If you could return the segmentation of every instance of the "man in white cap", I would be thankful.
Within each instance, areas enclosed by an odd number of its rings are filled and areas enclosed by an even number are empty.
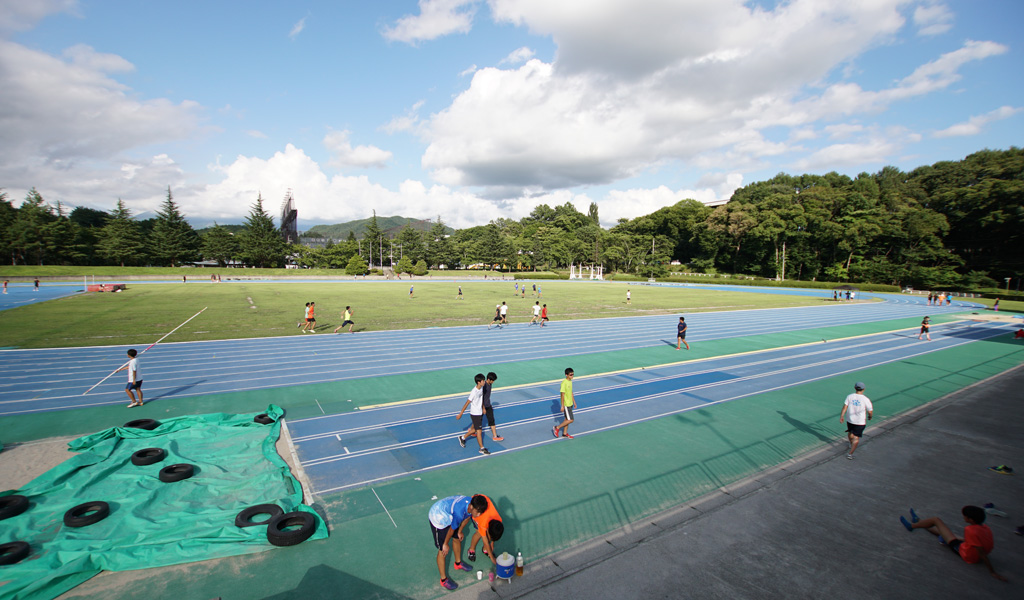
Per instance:
[[[854,458],[853,454],[859,443],[867,421],[873,418],[873,407],[871,401],[863,393],[866,384],[860,382],[855,382],[855,392],[846,397],[840,416],[840,422],[844,423],[844,417],[847,424],[847,432],[850,448],[847,459],[851,460]]]

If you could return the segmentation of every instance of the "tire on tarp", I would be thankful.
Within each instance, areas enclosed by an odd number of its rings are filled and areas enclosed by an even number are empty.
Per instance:
[[[16,541],[8,543],[0,544],[0,565],[7,565],[14,564],[19,562],[28,556],[30,549],[29,544],[23,541]]]
[[[160,422],[153,419],[147,419],[139,419],[130,421],[124,424],[124,428],[136,428],[146,430],[152,430],[159,426]]]
[[[148,466],[162,461],[167,457],[167,452],[161,448],[145,448],[132,454],[131,459],[132,464],[139,466]]]
[[[167,483],[179,481],[191,478],[194,474],[194,465],[185,463],[180,463],[165,467],[159,471],[159,477],[160,481]]]
[[[82,527],[94,524],[102,520],[108,516],[110,511],[108,503],[103,501],[94,501],[81,504],[70,509],[64,514],[63,521],[66,527]]]
[[[272,424],[275,420],[269,416],[265,413],[254,416],[254,422],[261,424]]]
[[[0,497],[0,520],[2,520],[16,516],[26,511],[29,506],[29,501],[27,497],[22,495],[9,495]]]
[[[236,515],[235,524],[238,527],[247,527],[261,525],[267,525],[276,517],[282,515],[284,511],[277,504],[259,504],[244,509]],[[269,514],[268,518],[261,521],[254,521],[253,517],[261,514]]]
[[[317,528],[317,520],[312,513],[298,511],[283,514],[273,518],[268,524],[267,535],[268,541],[275,546],[290,546],[299,544],[313,535]],[[285,529],[298,525],[299,529]]]

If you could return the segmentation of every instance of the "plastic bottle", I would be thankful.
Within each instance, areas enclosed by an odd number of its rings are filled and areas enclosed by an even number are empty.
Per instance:
[[[516,564],[516,569],[515,571],[517,576],[522,576],[524,571],[524,560],[521,551],[517,553]]]
[[[1002,517],[1007,517],[1008,515],[1003,511],[999,510],[994,507],[993,503],[986,503],[984,507],[986,514]]]

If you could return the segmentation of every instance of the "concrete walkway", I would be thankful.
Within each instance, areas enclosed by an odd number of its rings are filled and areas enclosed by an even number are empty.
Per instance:
[[[846,440],[569,551],[532,562],[529,556],[524,577],[466,586],[446,597],[459,599],[526,598],[533,600],[577,598],[704,598],[736,599],[860,597],[954,599],[1024,597],[1024,537],[1013,534],[1016,527],[1024,524],[1024,429],[1021,425],[1020,404],[1024,387],[1024,367],[1020,367],[943,398],[868,430],[854,460],[846,460]],[[912,506],[922,517],[939,516],[957,532],[962,530],[961,506],[990,502],[1010,517],[988,516],[996,546],[991,558],[995,569],[1010,579],[1007,584],[992,578],[983,565],[967,565],[923,529],[909,534],[897,519]],[[1013,466],[1018,474],[1004,476],[987,468],[998,463]],[[841,400],[836,405],[837,424]]]

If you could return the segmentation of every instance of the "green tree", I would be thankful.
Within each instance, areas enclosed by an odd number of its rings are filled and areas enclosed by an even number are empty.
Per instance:
[[[100,255],[123,266],[126,262],[137,263],[144,255],[144,246],[137,222],[132,218],[130,210],[125,207],[123,202],[120,198],[115,209],[111,214],[108,221],[100,233],[97,245],[97,249]]]
[[[375,264],[383,267],[384,263],[383,256],[383,233],[378,224],[376,215],[374,209],[370,222],[365,229],[365,234],[363,239],[362,250],[365,256],[369,258],[368,263],[371,269]]]
[[[214,227],[204,232],[201,241],[201,253],[204,258],[214,260],[222,267],[226,266],[228,262],[238,256],[239,252],[239,246],[236,237],[227,229],[214,222]]]
[[[172,267],[183,262],[194,260],[198,252],[200,242],[197,234],[181,213],[173,198],[171,190],[168,185],[166,198],[157,214],[157,218],[153,228],[152,234],[149,238],[151,255],[163,264],[168,264]]]
[[[80,264],[87,258],[84,251],[85,245],[82,240],[81,229],[76,223],[72,222],[66,214],[62,205],[59,201],[54,211],[56,219],[47,224],[44,236],[47,243],[47,252],[51,261],[63,264]]]
[[[357,254],[354,254],[349,261],[345,269],[347,274],[355,276],[356,275],[363,275],[367,273],[368,269],[367,263],[362,257]]]
[[[413,274],[418,276],[422,276],[427,275],[428,271],[428,267],[426,261],[421,259],[421,260],[417,262],[413,270]]]
[[[17,211],[9,200],[6,193],[0,188],[0,252],[4,257],[11,256],[12,265],[16,264],[13,250],[11,229],[16,218]]]
[[[407,273],[411,274],[414,270],[414,264],[410,258],[405,256],[400,259],[398,263],[395,267],[395,271],[399,273]]]
[[[428,264],[439,268],[442,264],[450,268],[457,266],[458,260],[458,255],[449,236],[446,232],[447,228],[439,215],[437,220],[431,227],[427,235],[426,259]]]
[[[261,193],[251,208],[250,212],[245,221],[246,228],[239,236],[239,254],[243,261],[249,265],[257,267],[276,267],[283,264],[285,256],[285,244],[270,215],[264,210]]]
[[[414,262],[425,259],[426,255],[426,250],[423,241],[423,237],[422,233],[406,224],[399,232],[394,242],[399,245],[402,257],[407,257]]]
[[[10,241],[14,257],[13,265],[19,260],[24,264],[32,264],[43,265],[48,252],[52,249],[53,244],[49,234],[49,225],[57,219],[52,207],[47,204],[39,192],[33,187],[27,194],[25,199],[17,211],[14,220],[9,229]]]

